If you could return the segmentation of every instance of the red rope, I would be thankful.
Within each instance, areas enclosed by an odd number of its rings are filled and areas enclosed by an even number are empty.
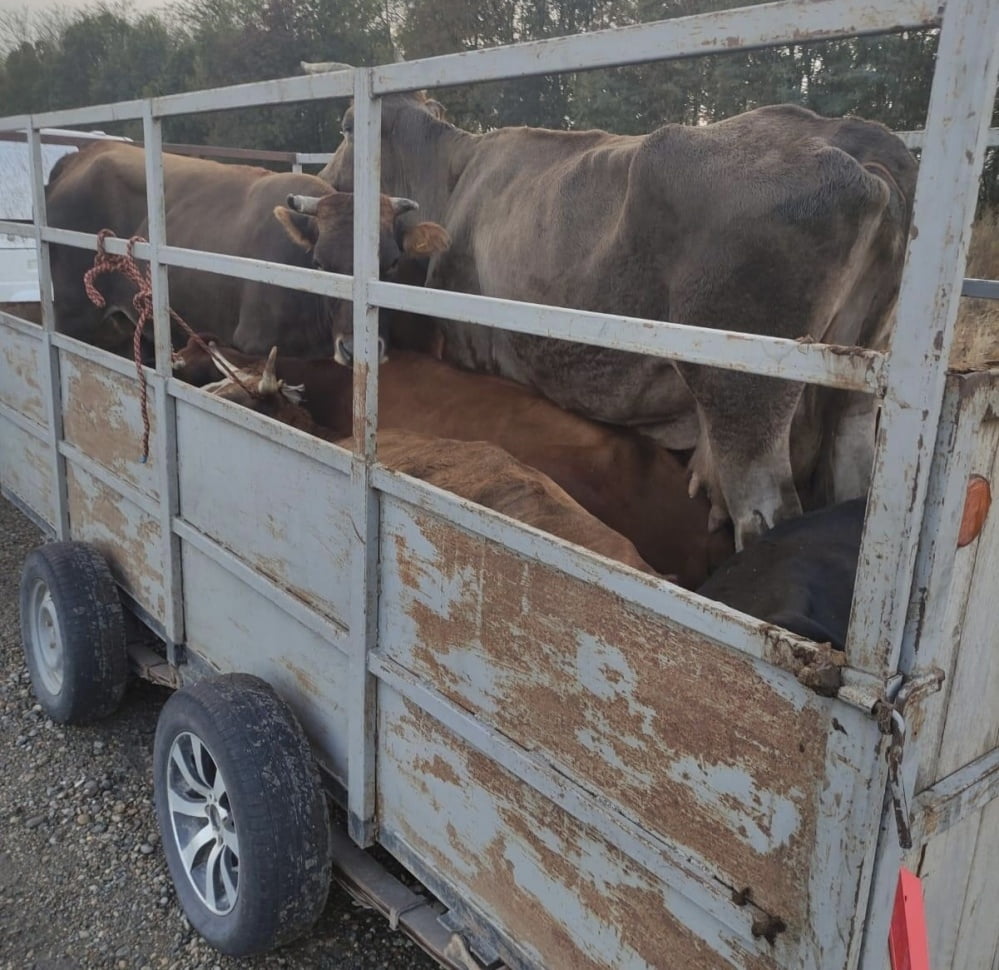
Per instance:
[[[141,462],[145,463],[148,459],[150,428],[148,412],[148,390],[144,375],[141,354],[141,339],[148,321],[153,318],[151,273],[147,265],[144,271],[138,266],[133,253],[135,243],[148,241],[137,234],[128,240],[125,255],[107,253],[104,240],[116,234],[109,229],[102,229],[97,235],[97,249],[93,267],[84,274],[83,283],[88,296],[93,304],[101,308],[106,307],[106,301],[95,285],[95,278],[104,273],[120,272],[134,284],[137,289],[132,301],[137,316],[133,338],[133,355],[140,387],[140,403],[144,427]],[[253,397],[259,396],[255,390],[248,387],[218,354],[174,311],[169,309],[170,316],[216,364],[222,372]]]

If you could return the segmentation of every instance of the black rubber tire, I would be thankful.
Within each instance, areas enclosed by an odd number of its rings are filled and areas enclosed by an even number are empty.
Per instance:
[[[229,674],[201,681],[174,693],[163,707],[157,725],[153,760],[155,806],[164,850],[180,904],[191,925],[215,948],[234,957],[257,953],[291,942],[312,927],[324,908],[330,887],[332,859],[330,813],[309,744],[293,713],[266,682],[249,674]],[[182,745],[191,734],[203,745],[222,778],[239,848],[234,903],[226,913],[213,912],[197,888],[182,859],[168,801],[171,778],[171,751],[175,742]]]
[[[108,716],[118,708],[127,685],[128,669],[124,616],[118,590],[104,556],[91,545],[81,542],[54,542],[35,549],[25,559],[20,581],[20,616],[23,647],[37,701],[52,719],[61,723],[83,723]],[[62,649],[40,645],[46,636]]]

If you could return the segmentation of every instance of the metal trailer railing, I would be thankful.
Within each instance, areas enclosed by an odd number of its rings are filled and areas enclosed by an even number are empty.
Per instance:
[[[627,851],[720,920],[726,895],[695,886],[681,853],[651,846],[639,829],[588,804],[550,771],[410,678],[378,650],[378,503],[390,495],[619,597],[748,660],[788,666],[791,653],[816,659],[821,649],[798,638],[744,623],[734,612],[667,584],[651,582],[403,478],[378,465],[376,455],[378,360],[376,345],[378,308],[404,310],[876,395],[882,401],[882,414],[838,708],[867,717],[926,669],[931,651],[915,656],[914,628],[906,622],[921,535],[930,536],[936,523],[925,512],[944,395],[946,369],[997,74],[998,7],[990,0],[953,0],[945,5],[922,1],[780,3],[403,63],[0,120],[0,129],[28,128],[34,178],[35,225],[0,224],[2,231],[34,234],[42,257],[44,393],[51,418],[47,433],[55,490],[55,533],[70,536],[65,463],[78,461],[99,477],[107,473],[62,438],[60,388],[60,350],[107,365],[106,356],[53,331],[49,244],[95,248],[95,236],[47,227],[40,164],[40,127],[142,119],[145,144],[150,243],[136,246],[136,255],[149,261],[153,281],[156,367],[147,373],[155,403],[155,459],[163,483],[155,502],[133,490],[128,494],[159,521],[166,593],[163,617],[145,617],[164,639],[170,664],[182,661],[185,635],[181,564],[182,539],[223,560],[179,515],[176,408],[181,401],[260,434],[257,417],[238,415],[171,380],[167,267],[184,267],[265,281],[353,301],[355,342],[354,449],[349,458],[319,442],[306,444],[286,429],[267,429],[266,437],[349,475],[348,509],[357,540],[349,551],[350,603],[346,624],[319,622],[290,597],[282,598],[254,575],[241,577],[346,652],[348,682],[347,801],[350,834],[359,845],[370,845],[376,833],[376,684],[386,684],[414,702],[520,779]],[[940,39],[916,197],[914,224],[889,352],[841,350],[822,345],[438,291],[415,290],[378,280],[377,231],[381,97],[396,92],[888,31],[940,27]],[[174,115],[345,96],[355,102],[355,272],[353,278],[169,246],[165,243],[161,121]],[[818,856],[860,875],[854,897],[829,901],[832,916],[816,915],[813,936],[822,946],[774,950],[783,966],[831,965],[881,967],[892,891],[902,852],[891,832],[891,805],[881,806],[888,768],[868,763],[870,795],[850,820],[858,837],[847,851],[827,831],[819,835]],[[862,758],[862,747],[830,735],[831,758]],[[900,786],[912,792],[917,764],[903,759]],[[420,861],[398,839],[388,846],[408,863]],[[826,809],[841,794],[830,790],[821,796]],[[109,241],[109,251],[124,252],[124,242]]]

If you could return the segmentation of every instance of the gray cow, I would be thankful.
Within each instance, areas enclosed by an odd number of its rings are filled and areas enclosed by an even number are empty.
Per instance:
[[[449,251],[430,260],[428,287],[746,332],[878,348],[884,344],[899,284],[914,194],[916,164],[904,144],[882,125],[855,119],[828,119],[792,105],[765,107],[702,128],[669,124],[644,137],[510,127],[472,135],[445,122],[440,104],[417,93],[388,96],[382,105],[382,190],[417,199],[423,215],[443,224],[454,241]],[[872,462],[875,410],[871,400],[790,382],[443,320],[445,358],[460,366],[497,373],[535,387],[557,403],[596,419],[638,427],[672,449],[692,449],[691,490],[704,486],[713,499],[713,526],[732,516],[739,546],[802,509],[796,485],[820,473],[832,482],[825,500],[847,499],[866,491]],[[342,191],[353,188],[352,107],[343,116],[343,141],[320,176]]]

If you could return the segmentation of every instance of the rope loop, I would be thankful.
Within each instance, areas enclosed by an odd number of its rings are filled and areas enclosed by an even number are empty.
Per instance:
[[[97,277],[106,273],[119,272],[137,288],[131,303],[137,314],[133,338],[133,354],[140,390],[140,404],[144,427],[140,463],[146,463],[148,459],[150,428],[148,409],[148,387],[143,370],[141,350],[141,342],[146,326],[153,316],[153,301],[151,275],[148,265],[141,270],[134,256],[134,244],[148,242],[143,236],[134,235],[128,239],[125,254],[119,255],[106,252],[106,238],[118,238],[110,228],[104,228],[97,234],[97,248],[93,267],[85,272],[83,279],[84,287],[91,302],[100,309],[106,307],[106,300],[97,288],[95,281]],[[210,356],[218,369],[253,398],[260,398],[259,392],[247,386],[229,364],[174,311],[169,309],[170,317],[195,343],[200,349]]]

